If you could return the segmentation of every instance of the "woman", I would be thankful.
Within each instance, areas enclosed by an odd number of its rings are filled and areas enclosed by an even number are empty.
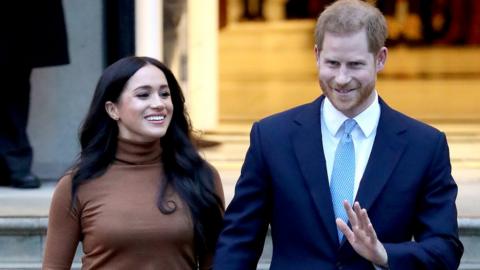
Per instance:
[[[223,211],[223,192],[218,174],[208,163],[199,156],[190,139],[191,128],[184,106],[184,98],[178,83],[169,69],[155,59],[144,57],[128,57],[118,61],[107,68],[98,82],[90,108],[80,132],[81,154],[74,167],[59,181],[53,196],[50,212],[43,269],[70,269],[77,245],[81,240],[83,249],[82,269],[210,269],[214,247],[221,226]]]

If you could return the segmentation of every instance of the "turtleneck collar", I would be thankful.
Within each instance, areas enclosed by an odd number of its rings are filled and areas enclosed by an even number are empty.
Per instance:
[[[122,138],[118,138],[116,158],[116,163],[130,164],[134,165],[149,164],[155,163],[161,160],[161,151],[160,140],[152,142],[136,142],[128,140]]]

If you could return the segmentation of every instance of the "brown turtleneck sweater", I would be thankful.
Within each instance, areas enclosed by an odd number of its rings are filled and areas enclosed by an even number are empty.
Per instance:
[[[57,185],[51,203],[45,252],[43,264],[43,269],[70,269],[77,245],[81,241],[83,245],[82,269],[143,269],[190,270],[195,268],[195,260],[193,244],[193,226],[189,211],[176,192],[168,191],[167,200],[175,201],[177,209],[174,213],[166,215],[161,213],[156,205],[159,185],[165,179],[160,158],[161,148],[159,143],[135,143],[120,139],[115,162],[111,165],[105,174],[80,186],[77,195],[77,207],[70,209],[71,193],[71,175],[64,176]],[[223,200],[223,192],[218,172],[214,171],[216,188],[219,195]],[[207,265],[202,265],[201,269],[209,269],[212,258],[201,258]]]

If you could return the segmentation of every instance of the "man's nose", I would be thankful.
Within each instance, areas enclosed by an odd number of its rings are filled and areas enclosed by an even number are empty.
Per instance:
[[[349,83],[351,79],[351,77],[348,70],[344,67],[340,67],[338,70],[338,72],[335,77],[335,80],[336,84],[341,85],[345,85]]]

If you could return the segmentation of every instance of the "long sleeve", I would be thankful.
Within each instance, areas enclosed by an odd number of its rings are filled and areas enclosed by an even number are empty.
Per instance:
[[[194,231],[190,212],[186,203],[174,189],[168,186],[163,199],[176,205],[173,213],[164,213],[158,209],[159,185],[166,180],[160,153],[161,153],[160,141],[141,143],[125,140],[118,140],[116,159],[101,176],[86,181],[79,186],[74,208],[71,207],[71,175],[61,179],[54,193],[51,206],[44,265],[44,269],[70,269],[79,241],[83,244],[82,269],[191,269],[195,267]],[[211,182],[213,188],[215,181]]]
[[[214,180],[215,190],[217,194],[221,200],[223,205],[224,208],[225,206],[225,198],[222,181],[221,182],[221,178],[217,170],[212,166],[211,166],[214,177]]]
[[[435,270],[446,269],[450,270],[457,269],[463,252],[463,246],[459,240],[458,236],[457,213],[455,204],[455,200],[457,195],[457,187],[451,175],[451,168],[448,147],[445,136],[443,132],[439,137],[437,144],[436,151],[432,160],[431,165],[427,172],[424,190],[424,193],[419,201],[416,228],[414,234],[414,241],[394,244],[385,244],[388,256],[389,264],[389,268],[393,270],[398,269],[428,269]]]
[[[235,196],[228,207],[225,215],[223,232],[220,235],[216,251],[214,263],[214,269],[230,270],[237,269],[256,269],[257,263],[262,251],[267,229],[268,229],[270,211],[269,210],[269,193],[268,178],[265,174],[264,162],[262,156],[259,130],[257,124],[254,124],[251,134],[251,144],[246,156],[239,180],[236,185]]]
[[[43,265],[43,270],[52,269],[70,269],[80,239],[81,231],[78,215],[75,210],[70,207],[71,203],[71,181],[70,176],[67,175],[60,180],[54,192],[50,208],[48,224],[46,244]]]
[[[221,178],[217,170],[211,165],[210,166],[213,173],[215,190],[222,203],[222,207],[225,207],[225,199],[222,182],[221,183]],[[205,256],[206,257],[200,258],[200,269],[203,270],[209,270],[213,268],[213,252],[209,253]]]

